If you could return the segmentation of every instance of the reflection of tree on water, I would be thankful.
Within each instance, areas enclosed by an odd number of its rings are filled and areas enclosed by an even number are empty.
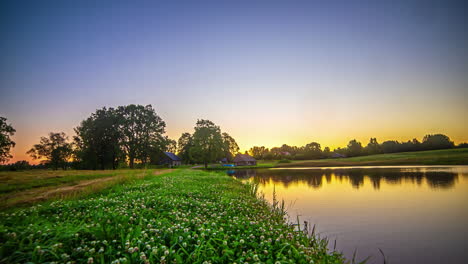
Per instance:
[[[409,181],[420,186],[424,178],[431,188],[450,188],[454,186],[458,176],[457,173],[442,171],[426,171],[422,169],[417,169],[407,170],[396,168],[377,168],[373,169],[353,169],[317,170],[313,169],[309,170],[279,170],[257,169],[245,169],[228,171],[228,174],[240,179],[246,179],[253,178],[258,183],[265,184],[271,181],[282,184],[287,188],[290,184],[305,183],[314,188],[320,188],[324,178],[329,184],[332,180],[333,176],[339,181],[348,180],[354,188],[358,188],[364,185],[364,181],[365,177],[369,177],[374,189],[380,189],[382,179],[387,183],[392,184],[400,184],[404,181]]]

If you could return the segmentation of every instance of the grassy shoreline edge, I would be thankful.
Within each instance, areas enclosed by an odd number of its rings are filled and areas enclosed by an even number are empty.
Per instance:
[[[210,170],[248,169],[263,168],[276,168],[311,167],[336,167],[359,166],[393,166],[416,165],[468,165],[468,148],[461,148],[457,149],[431,150],[425,151],[405,152],[385,154],[380,154],[354,157],[330,159],[302,160],[290,160],[286,162],[270,161],[259,161],[257,166],[223,167],[219,165],[207,168]]]
[[[127,184],[115,186],[84,198],[49,202],[22,209],[9,210],[0,213],[1,222],[0,231],[0,263],[23,262],[94,263],[344,263],[344,257],[338,252],[330,252],[327,248],[327,241],[300,231],[285,221],[285,212],[276,206],[272,206],[256,195],[255,188],[218,173],[195,170],[182,169],[162,175],[146,178]]]

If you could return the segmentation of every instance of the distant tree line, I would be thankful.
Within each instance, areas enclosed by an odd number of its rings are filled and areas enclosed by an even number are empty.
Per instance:
[[[448,136],[441,134],[429,134],[423,137],[421,142],[416,139],[410,140],[406,142],[400,142],[395,140],[391,140],[378,143],[377,138],[371,138],[365,147],[362,143],[354,139],[349,142],[345,148],[338,148],[331,151],[329,147],[321,148],[320,144],[315,141],[300,147],[284,144],[280,147],[274,147],[270,149],[260,146],[254,146],[248,151],[250,155],[257,159],[275,160],[282,159],[304,160],[339,157],[351,157],[369,155],[388,153],[404,152],[428,150],[446,149],[455,148],[455,144]],[[468,143],[461,143],[456,147],[468,147]]]
[[[51,132],[44,137],[27,152],[33,159],[40,160],[40,164],[32,166],[26,161],[20,161],[10,164],[5,163],[12,157],[10,153],[15,144],[11,138],[16,131],[6,118],[0,116],[0,165],[0,169],[19,170],[30,168],[40,168],[111,169],[159,164],[165,151],[177,153],[186,164],[203,164],[206,168],[209,163],[225,160],[230,163],[239,151],[239,147],[234,138],[227,133],[221,131],[220,127],[208,120],[201,119],[197,121],[192,134],[184,132],[177,141],[169,138],[165,134],[166,124],[156,113],[151,105],[132,105],[98,109],[78,125],[74,130],[76,135],[70,139],[64,132]],[[301,147],[285,145],[269,149],[262,146],[254,146],[247,152],[255,158],[268,160],[289,159],[301,160],[340,157],[349,157],[387,153],[455,148],[455,144],[448,136],[441,134],[431,134],[424,136],[421,142],[416,139],[405,142],[390,140],[379,143],[376,138],[371,138],[366,146],[354,139],[350,141],[346,147],[332,150],[328,147],[322,148],[318,142],[312,142]],[[456,147],[468,147],[468,143],[462,143]]]
[[[76,135],[71,140],[64,132],[51,132],[45,136],[27,152],[33,159],[40,160],[40,166],[66,169],[70,167],[77,169],[114,169],[124,167],[134,168],[136,166],[157,165],[166,152],[178,153],[186,164],[200,163],[205,165],[223,159],[231,160],[239,150],[237,143],[229,134],[221,132],[221,128],[208,120],[198,120],[194,129],[194,134],[183,133],[177,142],[165,136],[165,123],[156,113],[151,105],[132,105],[98,109],[74,129]],[[6,123],[6,118],[0,117],[0,163],[4,163],[11,158],[10,149],[16,145],[10,138],[15,132],[12,126]],[[17,170],[35,167],[24,161],[20,161],[3,166],[4,169]]]

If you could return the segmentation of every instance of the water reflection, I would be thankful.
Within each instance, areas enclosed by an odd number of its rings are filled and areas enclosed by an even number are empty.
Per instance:
[[[243,181],[251,181],[259,183],[259,190],[270,203],[275,193],[276,199],[285,201],[290,221],[295,223],[298,217],[316,225],[317,233],[337,242],[337,249],[345,254],[348,259],[352,259],[357,249],[357,261],[372,256],[367,264],[379,264],[383,263],[379,249],[383,250],[389,263],[409,264],[418,263],[432,264],[441,263],[465,263],[468,256],[465,245],[468,232],[466,221],[468,217],[468,166],[428,167],[410,167],[401,167],[285,169],[254,169],[232,170],[227,173]]]
[[[320,188],[325,180],[329,184],[334,179],[340,182],[348,181],[354,188],[358,189],[364,185],[366,177],[368,178],[374,189],[379,191],[382,180],[389,184],[401,184],[404,182],[408,182],[420,185],[425,181],[429,187],[436,189],[445,189],[452,188],[457,182],[459,173],[447,170],[424,168],[357,168],[351,169],[347,168],[345,169],[300,169],[296,170],[286,169],[250,169],[228,170],[227,174],[243,180],[251,179],[262,184],[265,184],[271,181],[285,186],[286,188],[292,184],[304,183],[313,188]]]

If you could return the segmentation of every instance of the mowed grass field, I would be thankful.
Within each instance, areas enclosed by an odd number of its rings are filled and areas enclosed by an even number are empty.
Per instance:
[[[398,165],[468,165],[468,148],[461,148],[459,149],[435,150],[428,151],[408,152],[364,156],[356,157],[332,159],[324,159],[301,161],[292,161],[289,163],[277,163],[274,167],[328,167],[351,166],[375,166]]]
[[[142,172],[147,176],[112,186],[79,198],[53,199],[31,206],[7,209],[0,213],[0,263],[220,263],[345,263],[341,254],[327,250],[327,241],[299,230],[285,221],[285,212],[278,202],[272,206],[256,195],[256,185],[244,184],[222,173],[185,169],[178,169],[170,172],[158,173],[153,170]]]

